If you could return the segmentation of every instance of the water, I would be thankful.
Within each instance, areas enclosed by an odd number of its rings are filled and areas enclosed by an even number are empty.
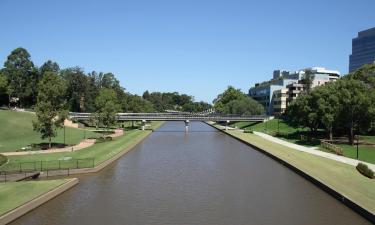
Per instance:
[[[107,168],[97,174],[80,176],[80,184],[15,221],[11,224],[29,224],[42,225],[63,224],[102,225],[107,224],[146,225],[270,225],[308,225],[312,224],[327,225],[337,224],[344,225],[371,224],[351,210],[295,173],[264,155],[203,123],[197,122],[190,123],[190,133],[184,134],[184,122],[167,122],[133,150]]]

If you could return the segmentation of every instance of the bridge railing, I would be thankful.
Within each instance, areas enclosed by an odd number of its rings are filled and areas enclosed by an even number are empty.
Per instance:
[[[256,120],[261,121],[266,120],[269,116],[261,115],[246,116],[240,115],[229,115],[217,114],[201,115],[197,114],[165,113],[117,113],[118,120],[151,120],[155,119],[160,120],[174,120],[172,119],[181,120],[203,120],[207,121],[210,120],[219,121],[234,120],[232,121],[241,120],[252,120],[252,121]],[[70,118],[77,119],[87,119],[91,118],[94,114],[88,113],[77,113],[71,112],[69,114]]]

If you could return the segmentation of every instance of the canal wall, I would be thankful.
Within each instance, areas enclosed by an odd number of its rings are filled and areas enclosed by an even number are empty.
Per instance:
[[[262,153],[276,161],[285,166],[306,179],[335,198],[336,199],[362,216],[368,220],[375,225],[375,215],[371,212],[357,204],[353,201],[332,188],[317,179],[309,174],[301,170],[295,166],[274,155],[269,152],[250,143],[223,130],[208,122],[206,124],[220,131],[241,142]]]
[[[79,182],[77,178],[73,178],[68,181],[54,189],[47,192],[16,208],[1,216],[0,217],[0,225],[4,225],[7,224],[21,216],[38,207],[48,201],[76,185]]]

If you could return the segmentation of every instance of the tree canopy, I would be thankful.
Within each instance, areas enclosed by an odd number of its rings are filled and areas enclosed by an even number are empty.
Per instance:
[[[362,133],[366,133],[374,129],[373,125],[375,120],[375,65],[366,65],[354,73],[343,77],[334,82],[327,83],[326,85],[314,88],[309,92],[302,94],[293,102],[287,107],[286,114],[289,120],[296,125],[310,128],[314,133],[320,128],[326,129],[328,138],[331,139],[334,134],[346,133],[348,137],[349,142],[353,144],[355,134]]]
[[[239,89],[234,88],[233,86],[229,86],[223,93],[219,94],[215,100],[213,101],[215,110],[218,112],[228,114],[251,115],[257,115],[264,114],[265,110],[263,106],[259,103],[250,97],[245,94]]]

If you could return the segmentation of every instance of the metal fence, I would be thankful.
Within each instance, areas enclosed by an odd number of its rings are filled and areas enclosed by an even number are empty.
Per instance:
[[[37,172],[44,172],[64,170],[68,171],[69,174],[69,170],[74,169],[92,168],[95,167],[95,158],[84,158],[82,159],[70,159],[64,160],[66,159],[56,160],[39,161],[21,162],[14,162],[8,163],[0,167],[0,180],[7,180],[6,176],[12,175],[19,174],[27,176],[28,173]]]

